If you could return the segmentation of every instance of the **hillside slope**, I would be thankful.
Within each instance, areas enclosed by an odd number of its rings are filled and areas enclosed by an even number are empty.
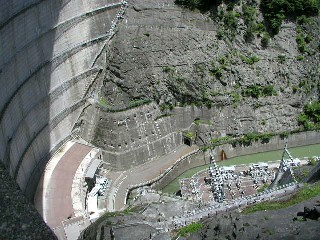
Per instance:
[[[232,120],[226,130],[227,134],[235,135],[251,132],[271,132],[297,129],[298,125],[297,118],[306,103],[319,100],[319,49],[317,49],[320,23],[318,17],[309,18],[308,23],[299,24],[294,20],[284,20],[278,34],[269,39],[263,26],[263,18],[258,2],[238,2],[232,7],[223,4],[218,7],[218,12],[210,11],[201,13],[177,6],[170,0],[154,2],[139,0],[133,0],[125,18],[112,42],[108,54],[107,73],[101,95],[110,106],[121,106],[138,99],[154,99],[163,109],[193,104],[198,106],[217,107],[224,113],[222,117]],[[297,39],[300,35],[307,39],[306,48],[302,51]],[[246,6],[250,6],[254,11],[254,20],[248,20]],[[248,40],[249,22],[254,21],[257,27],[250,31],[252,35]]]

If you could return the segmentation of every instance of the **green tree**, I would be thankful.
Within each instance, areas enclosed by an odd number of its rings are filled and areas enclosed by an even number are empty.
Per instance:
[[[262,91],[263,93],[263,95],[267,96],[271,96],[276,94],[276,92],[273,86],[274,85],[267,85],[265,86],[264,86]]]
[[[265,20],[269,28],[273,34],[277,34],[279,31],[283,20],[288,17],[298,17],[304,15],[308,16],[317,15],[320,7],[320,0],[262,0],[260,8],[262,9]]]
[[[187,7],[191,9],[196,9],[206,10],[210,9],[211,6],[216,3],[221,2],[221,1],[203,0],[175,0],[175,4]]]

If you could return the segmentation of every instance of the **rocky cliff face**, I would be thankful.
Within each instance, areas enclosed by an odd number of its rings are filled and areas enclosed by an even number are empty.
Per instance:
[[[270,132],[292,130],[298,127],[296,119],[305,103],[319,99],[319,50],[314,50],[310,55],[299,52],[296,40],[298,27],[310,35],[311,42],[307,44],[310,49],[316,49],[317,38],[319,31],[319,18],[312,18],[312,29],[306,26],[299,26],[293,21],[284,22],[278,35],[270,39],[267,48],[261,41],[263,34],[256,32],[249,43],[245,36],[247,27],[243,14],[243,6],[248,3],[239,1],[234,7],[235,23],[233,30],[234,37],[228,37],[229,32],[224,19],[228,12],[225,5],[220,6],[220,13],[202,13],[185,9],[175,5],[172,0],[153,1],[135,0],[130,2],[130,6],[124,20],[110,45],[107,62],[107,73],[101,93],[109,105],[125,105],[136,99],[149,99],[154,100],[162,107],[191,104],[202,106],[214,107],[211,118],[218,116],[229,121],[225,130],[227,134],[242,134],[248,132]],[[257,3],[251,4],[257,11],[256,18],[258,22],[263,20]],[[216,128],[225,128],[225,126],[216,126]]]
[[[18,239],[25,240],[29,239],[40,240],[44,239],[51,240],[55,240],[57,239],[52,230],[50,230],[32,204],[30,204],[21,191],[18,186],[14,181],[9,175],[9,173],[5,169],[2,163],[0,163],[0,183],[1,181],[0,190],[0,239]]]

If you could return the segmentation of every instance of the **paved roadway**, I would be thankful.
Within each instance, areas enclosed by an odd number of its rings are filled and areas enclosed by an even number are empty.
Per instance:
[[[76,171],[80,164],[87,154],[91,151],[92,147],[76,143],[65,153],[57,164],[52,173],[50,181],[46,190],[44,202],[47,207],[43,211],[43,217],[51,229],[61,226],[62,221],[66,219],[74,216],[74,212],[72,202],[71,194],[73,179],[75,175]]]
[[[138,166],[126,171],[118,172],[109,172],[107,177],[112,180],[112,184],[109,191],[108,196],[108,200],[106,205],[107,211],[117,211],[121,210],[125,207],[125,203],[127,192],[127,188],[131,185],[142,183],[153,179],[157,177],[168,168],[174,164],[180,157],[185,155],[198,148],[195,146],[189,147],[185,145],[182,145],[175,150],[176,151],[171,152],[164,156],[155,160]]]
[[[75,143],[67,148],[66,147],[66,152],[59,153],[60,156],[55,159],[55,163],[46,170],[47,176],[44,184],[43,178],[40,182],[37,193],[35,197],[35,203],[39,211],[50,228],[54,229],[62,226],[62,221],[75,216],[72,201],[71,190],[72,192],[72,185],[75,174],[79,166],[88,153],[92,150],[92,147],[76,143]],[[169,153],[165,156],[138,166],[127,171],[115,172],[109,172],[107,177],[112,179],[112,183],[108,197],[107,205],[109,211],[120,210],[125,207],[126,194],[129,186],[145,182],[153,179],[159,176],[164,171],[177,161],[181,157],[196,149],[196,146],[190,147],[183,145],[178,148],[174,151]]]

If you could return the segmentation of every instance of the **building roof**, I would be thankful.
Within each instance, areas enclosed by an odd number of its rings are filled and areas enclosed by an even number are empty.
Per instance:
[[[233,166],[224,166],[221,168],[225,171],[235,171],[235,167]]]
[[[85,177],[85,178],[89,178],[93,179],[97,169],[101,163],[102,161],[99,159],[94,159],[89,166],[86,172]]]

